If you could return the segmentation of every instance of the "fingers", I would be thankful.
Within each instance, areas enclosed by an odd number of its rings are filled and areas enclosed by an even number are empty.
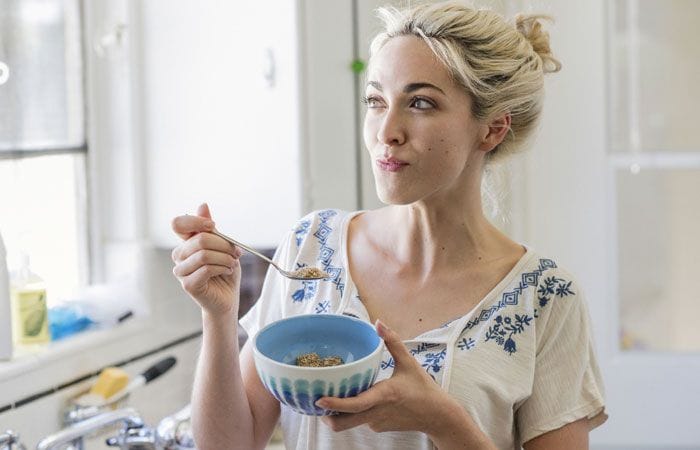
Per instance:
[[[415,360],[397,334],[378,319],[375,324],[378,335],[383,339],[388,351],[390,352],[394,359],[397,369],[400,364],[414,364]]]
[[[188,276],[193,273],[201,267],[207,265],[222,266],[228,268],[233,268],[237,263],[237,258],[234,258],[231,254],[210,250],[200,250],[192,254],[185,259],[177,262],[172,273],[178,277],[183,277]]]
[[[381,386],[383,382],[379,382],[375,386],[368,390],[363,392],[356,396],[347,398],[327,397],[323,397],[316,402],[316,405],[322,408],[347,413],[357,413],[365,411],[373,407],[381,401],[383,396]]]
[[[182,215],[174,218],[171,223],[171,226],[173,230],[181,239],[186,240],[197,233],[212,231],[215,225],[213,221],[210,218],[190,215]]]
[[[197,209],[197,213],[196,211],[197,216],[200,216],[209,219],[213,218],[212,217],[207,203],[202,203]]]
[[[216,265],[206,265],[200,267],[191,274],[185,277],[181,278],[182,287],[189,293],[195,296],[206,290],[210,278],[222,275],[230,275],[233,273],[233,269],[229,267]]]
[[[324,416],[321,420],[330,428],[336,432],[347,430],[358,426],[368,422],[366,414],[345,414],[329,416]]]
[[[232,245],[215,235],[205,232],[201,232],[191,237],[174,249],[171,256],[174,262],[178,263],[203,250],[211,250],[227,254],[237,259],[241,256],[241,250],[237,247]]]

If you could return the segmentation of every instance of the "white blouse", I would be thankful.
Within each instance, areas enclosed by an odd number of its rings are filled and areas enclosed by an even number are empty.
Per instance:
[[[506,276],[467,314],[404,342],[413,355],[431,376],[463,406],[483,432],[501,449],[520,449],[523,442],[587,416],[594,428],[605,421],[603,384],[596,361],[586,303],[580,287],[569,273],[560,268],[552,259],[543,258],[527,247],[526,253]],[[251,338],[261,328],[272,321],[299,314],[347,314],[369,321],[369,317],[348,270],[347,251],[347,232],[350,219],[357,214],[338,210],[324,210],[311,213],[301,220],[277,249],[275,259],[281,266],[294,269],[306,266],[321,267],[331,275],[330,280],[308,281],[288,280],[273,270],[268,271],[260,298],[240,322]],[[281,419],[286,448],[298,450],[317,449],[375,449],[418,450],[434,448],[426,435],[419,432],[373,432],[365,425],[341,432],[333,432],[317,417],[301,415],[282,404]],[[377,381],[390,377],[395,363],[386,350]]]

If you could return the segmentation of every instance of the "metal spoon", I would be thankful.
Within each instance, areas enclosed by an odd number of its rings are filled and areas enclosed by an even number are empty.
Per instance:
[[[216,230],[210,232],[220,237],[230,243],[241,248],[262,259],[271,265],[281,273],[284,276],[291,279],[300,280],[317,280],[331,277],[321,269],[305,267],[292,271],[287,271],[280,267],[273,261],[269,258],[248,246],[239,242],[228,236]],[[320,272],[320,274],[311,273],[309,272]]]

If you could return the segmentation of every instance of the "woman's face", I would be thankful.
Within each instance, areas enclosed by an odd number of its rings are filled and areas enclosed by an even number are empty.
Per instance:
[[[468,94],[453,82],[447,69],[419,37],[403,36],[390,39],[372,59],[369,69],[366,91],[367,109],[364,125],[364,140],[371,157],[378,196],[382,202],[389,204],[407,204],[431,197],[454,194],[464,197],[469,184],[467,166],[481,163],[482,153],[477,149],[479,127],[471,112],[471,101]]]

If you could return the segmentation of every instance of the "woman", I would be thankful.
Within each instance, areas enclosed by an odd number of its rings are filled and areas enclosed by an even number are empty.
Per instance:
[[[378,383],[354,399],[322,398],[318,405],[344,413],[322,419],[299,415],[283,406],[264,389],[255,372],[249,340],[239,355],[236,340],[241,252],[210,233],[214,226],[205,204],[196,215],[174,218],[173,228],[185,241],[173,251],[174,272],[187,292],[203,307],[203,345],[193,393],[193,420],[199,449],[264,448],[280,415],[287,448],[370,449],[480,448],[587,449],[589,430],[605,420],[601,380],[594,357],[585,302],[578,284],[553,261],[510,239],[488,222],[482,211],[480,188],[484,166],[521,148],[534,129],[541,111],[544,73],[559,70],[537,16],[520,16],[514,28],[493,12],[473,10],[452,1],[399,10],[380,10],[387,29],[373,40],[367,81],[364,141],[371,156],[378,195],[387,206],[378,210],[349,213],[336,210],[314,212],[301,220],[278,249],[275,257],[283,267],[321,266],[331,277],[319,282],[287,281],[270,270],[259,301],[240,323],[251,336],[270,321],[305,312],[349,314],[374,323],[387,346]]]

